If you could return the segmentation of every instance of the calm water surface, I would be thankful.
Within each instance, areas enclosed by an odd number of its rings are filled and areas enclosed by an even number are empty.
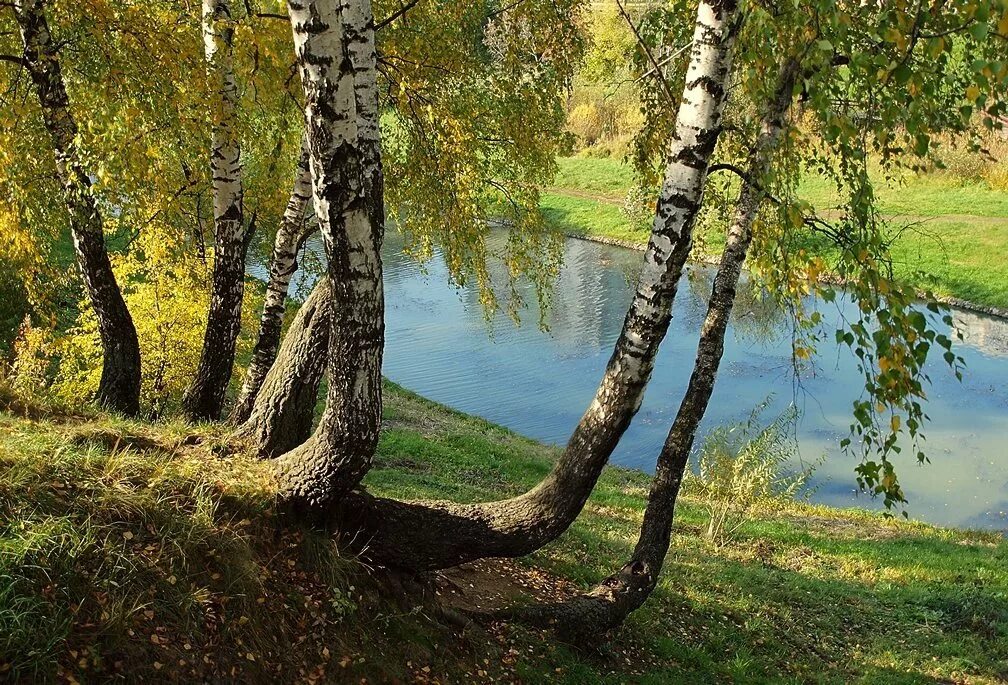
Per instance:
[[[403,254],[401,237],[390,232],[384,252],[387,311],[387,336],[384,373],[392,380],[433,400],[485,418],[542,441],[563,445],[590,401],[622,325],[641,257],[639,252],[578,240],[568,239],[545,333],[537,326],[538,311],[527,310],[519,327],[503,313],[487,324],[475,290],[450,287],[446,267],[437,257],[423,268]],[[912,517],[939,524],[1008,530],[1008,322],[956,310],[955,319],[966,340],[957,349],[968,365],[961,384],[937,356],[931,365],[926,448],[932,463],[918,466],[911,456],[896,458]],[[802,412],[796,431],[802,460],[813,461],[825,454],[829,458],[816,468],[814,500],[830,505],[880,508],[880,503],[855,492],[854,459],[844,456],[837,443],[846,435],[851,419],[851,402],[862,393],[861,381],[850,352],[825,345],[814,365],[796,380],[791,361],[790,335],[784,319],[740,302],[726,345],[722,369],[700,435],[714,426],[746,419],[754,407],[772,394],[772,403],[763,416],[768,422],[794,401]],[[613,456],[612,463],[651,471],[681,398],[692,364],[712,273],[697,267],[681,283],[672,325],[661,351],[641,409]],[[849,302],[821,306],[826,328],[830,333]]]

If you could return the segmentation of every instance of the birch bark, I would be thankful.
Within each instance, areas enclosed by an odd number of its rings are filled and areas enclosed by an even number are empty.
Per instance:
[[[234,18],[229,0],[202,0],[202,21],[205,58],[216,93],[213,111],[210,163],[212,176],[215,250],[208,318],[200,358],[193,381],[184,398],[184,409],[190,419],[196,421],[216,420],[220,418],[226,391],[233,369],[237,338],[240,331],[242,302],[244,293],[244,267],[247,244],[244,217],[241,154],[236,122],[239,96],[233,63]]]
[[[90,178],[81,166],[77,140],[78,128],[72,112],[63,77],[58,51],[49,29],[42,0],[16,0],[13,5],[24,48],[23,58],[39,99],[45,127],[50,136],[54,151],[57,175],[62,186],[79,266],[84,279],[90,302],[95,312],[103,351],[103,364],[97,399],[101,406],[128,416],[138,415],[141,380],[141,363],[137,332],[112,269],[104,239],[104,221],[92,195]]]
[[[312,184],[307,141],[303,141],[293,188],[275,238],[269,269],[269,274],[259,332],[246,375],[231,417],[232,423],[241,424],[249,418],[265,378],[276,359],[280,341],[286,304],[291,278],[298,269],[297,254],[306,241],[317,228],[315,221],[306,221],[305,212],[312,195]]]

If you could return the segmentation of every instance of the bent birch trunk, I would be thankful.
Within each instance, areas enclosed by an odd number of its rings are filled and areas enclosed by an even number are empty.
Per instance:
[[[526,555],[549,542],[566,530],[580,512],[617,443],[639,407],[652,371],[659,344],[667,332],[677,287],[692,244],[692,230],[699,209],[708,165],[720,132],[731,63],[732,47],[740,25],[736,0],[702,0],[698,13],[689,67],[669,153],[664,182],[657,203],[655,218],[640,278],[621,333],[594,398],[550,474],[534,490],[505,501],[467,505],[448,503],[407,503],[375,498],[363,493],[350,493],[338,503],[332,518],[337,526],[360,541],[369,556],[385,564],[420,571],[449,567],[481,557]]]
[[[53,144],[57,175],[63,188],[78,264],[84,279],[90,302],[95,312],[103,351],[103,366],[96,400],[102,407],[129,416],[138,415],[141,380],[141,363],[137,331],[112,269],[104,238],[104,222],[91,193],[91,180],[81,166],[77,142],[78,128],[72,113],[62,73],[58,51],[49,29],[42,0],[17,0],[13,5],[24,47],[24,62],[38,95],[45,127]]]
[[[630,560],[615,574],[607,578],[589,593],[558,604],[542,605],[515,611],[511,615],[542,625],[550,625],[572,639],[597,635],[618,626],[649,597],[655,588],[669,547],[675,506],[698,426],[706,411],[714,386],[724,349],[724,340],[741,272],[752,238],[752,226],[766,194],[761,186],[770,171],[773,154],[778,144],[791,103],[800,65],[792,59],[782,65],[772,100],[767,105],[760,131],[736,205],[734,216],[715,279],[706,317],[702,327],[692,374],[684,397],[659,456],[638,541]]]
[[[323,278],[300,308],[280,349],[276,361],[266,375],[248,418],[236,431],[236,436],[250,441],[259,457],[272,458],[296,448],[310,436],[320,383],[325,371],[331,331],[331,311],[332,299],[328,279]]]

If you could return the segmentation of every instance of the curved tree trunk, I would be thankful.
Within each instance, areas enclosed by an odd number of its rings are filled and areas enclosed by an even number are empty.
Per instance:
[[[217,101],[212,105],[213,123],[210,158],[213,188],[215,250],[210,303],[202,350],[193,382],[186,394],[183,404],[187,416],[194,421],[216,420],[220,418],[226,391],[232,373],[237,339],[240,331],[242,302],[244,293],[244,270],[247,245],[243,205],[242,171],[236,119],[239,95],[233,64],[234,21],[228,0],[203,0],[203,35],[206,60],[211,77],[217,88]]]
[[[249,418],[261,387],[276,358],[281,336],[286,303],[291,279],[298,267],[297,253],[316,227],[314,221],[306,225],[305,212],[312,190],[312,184],[306,140],[302,145],[295,182],[275,239],[259,332],[250,363],[237,401],[231,415],[231,422],[241,424]]]
[[[384,302],[380,250],[384,232],[383,186],[380,147],[376,54],[371,0],[291,0],[288,5],[306,101],[306,120],[313,180],[313,199],[328,254],[328,273],[332,290],[332,308],[328,371],[329,384],[325,411],[313,436],[277,461],[281,498],[298,510],[320,510],[358,483],[370,466],[378,440],[381,414],[381,369],[384,340]]]
[[[53,143],[57,173],[63,187],[77,258],[97,320],[103,351],[103,364],[97,399],[101,406],[128,416],[138,415],[141,378],[141,362],[137,333],[112,269],[105,243],[103,219],[91,194],[91,181],[80,165],[77,143],[77,126],[70,109],[57,50],[48,27],[42,0],[17,0],[13,5],[24,46],[24,62],[38,95],[45,125]]]
[[[293,449],[304,442],[310,435],[321,380],[325,370],[331,331],[331,311],[332,299],[328,279],[323,278],[299,310],[279,351],[276,361],[265,377],[249,417],[236,431],[236,435],[251,442],[261,457],[271,458]]]
[[[667,331],[677,287],[692,244],[692,234],[709,162],[719,135],[730,70],[732,46],[740,26],[736,0],[703,0],[700,4],[691,57],[653,227],[638,286],[613,353],[594,398],[551,473],[533,491],[509,500],[471,505],[447,503],[403,503],[352,492],[340,501],[333,516],[337,526],[351,534],[360,529],[359,539],[371,557],[386,564],[416,570],[433,570],[488,556],[520,556],[532,552],[562,534],[581,511],[611,453],[639,407],[661,342]]]
[[[762,185],[770,170],[773,153],[778,143],[791,102],[799,68],[798,61],[791,59],[782,66],[772,101],[767,106],[761,129],[737,203],[733,220],[715,279],[706,317],[702,327],[693,371],[684,397],[658,459],[638,542],[630,559],[621,569],[587,594],[562,603],[515,610],[512,614],[531,622],[552,626],[570,638],[594,637],[621,624],[629,614],[641,606],[654,590],[669,547],[675,504],[695,438],[697,428],[706,411],[713,390],[724,348],[724,340],[742,267],[752,238],[752,226],[765,195]]]

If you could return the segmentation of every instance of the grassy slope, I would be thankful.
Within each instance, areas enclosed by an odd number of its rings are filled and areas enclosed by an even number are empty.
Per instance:
[[[498,682],[516,677],[531,682],[925,682],[995,682],[1008,677],[1008,544],[987,534],[959,532],[800,505],[759,513],[732,545],[716,549],[697,534],[703,524],[702,503],[687,498],[680,511],[666,569],[655,597],[599,652],[584,653],[557,643],[550,634],[511,626],[458,629],[444,623],[430,603],[396,585],[394,593],[380,591],[383,575],[368,573],[322,535],[275,524],[264,467],[230,450],[219,429],[203,429],[197,446],[184,425],[151,426],[101,418],[20,418],[0,412],[0,679],[16,668],[21,676],[55,673],[92,680],[96,673],[127,672],[135,679],[172,675],[264,681],[389,679]],[[508,495],[525,489],[547,471],[555,450],[390,386],[387,394],[386,427],[368,487],[382,494],[467,501]],[[519,585],[543,588],[588,587],[619,566],[631,547],[646,498],[646,475],[609,468],[577,524],[559,541],[518,564],[486,563],[490,577],[513,577]]]
[[[900,274],[922,289],[929,289],[937,294],[956,297],[987,306],[1008,307],[1008,261],[1002,258],[1008,250],[1008,193],[993,191],[982,184],[960,185],[940,176],[910,178],[901,186],[879,188],[879,202],[882,213],[907,221],[920,222],[919,230],[907,233],[894,245],[893,254]],[[632,172],[623,162],[610,159],[565,158],[560,160],[560,171],[553,189],[544,195],[542,203],[548,221],[568,233],[614,238],[639,243],[646,241],[646,233],[629,225],[621,209],[623,198],[632,182]],[[801,195],[819,209],[824,210],[837,205],[837,199],[827,183],[817,178],[809,178],[802,184]]]

